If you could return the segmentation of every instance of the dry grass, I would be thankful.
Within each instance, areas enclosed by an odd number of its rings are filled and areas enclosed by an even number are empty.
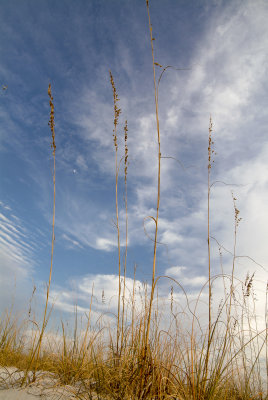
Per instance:
[[[98,398],[144,400],[158,399],[199,400],[259,400],[267,398],[267,387],[262,372],[261,361],[264,353],[267,373],[267,315],[265,331],[258,331],[253,290],[255,276],[247,276],[245,282],[241,282],[235,278],[236,243],[240,218],[235,198],[233,194],[234,216],[234,242],[232,272],[230,277],[224,274],[211,276],[210,221],[210,193],[212,185],[210,179],[213,160],[212,120],[210,118],[208,140],[208,280],[202,289],[193,309],[190,306],[188,298],[179,282],[169,277],[157,277],[156,272],[157,240],[160,200],[161,154],[158,102],[158,86],[163,73],[167,69],[163,68],[157,86],[155,65],[164,68],[154,61],[154,42],[148,0],[146,0],[148,14],[152,55],[158,151],[158,181],[156,205],[156,217],[148,216],[155,224],[151,292],[145,284],[142,300],[143,310],[136,306],[135,273],[131,297],[126,295],[127,242],[128,232],[127,187],[128,149],[127,143],[128,133],[127,120],[124,129],[125,148],[124,155],[125,205],[126,220],[123,289],[122,295],[120,237],[118,198],[118,185],[120,162],[118,158],[118,121],[121,111],[117,104],[119,100],[113,76],[110,71],[110,79],[113,91],[114,109],[114,121],[113,136],[115,151],[115,172],[116,224],[118,243],[118,275],[119,279],[117,317],[116,327],[100,322],[93,324],[91,316],[94,286],[85,325],[78,326],[77,309],[75,315],[74,332],[67,332],[63,320],[61,324],[61,333],[45,332],[52,308],[48,313],[49,292],[51,283],[54,242],[55,208],[55,153],[54,108],[50,85],[48,90],[51,111],[49,124],[51,129],[54,166],[53,182],[54,188],[51,264],[43,320],[41,329],[32,314],[30,302],[28,319],[20,323],[11,310],[3,314],[0,321],[0,366],[15,366],[25,373],[20,379],[21,386],[26,385],[37,377],[37,371],[42,370],[52,374],[61,384],[76,387],[77,399],[91,399],[93,393],[97,393]],[[171,282],[169,327],[167,323],[166,308],[163,317],[158,302],[157,286],[159,279],[167,279]],[[225,296],[217,310],[213,312],[212,295],[212,285],[221,278]],[[200,298],[208,286],[208,318],[204,325],[198,313]],[[173,295],[176,289],[180,290],[185,294],[186,309],[179,311]],[[161,321],[164,317],[166,329],[162,329]],[[29,377],[30,370],[34,373]]]
[[[175,304],[173,304],[173,318],[166,332],[159,328],[161,315],[154,313],[152,319],[146,359],[144,359],[144,331],[148,317],[148,308],[139,314],[137,309],[135,320],[125,324],[119,348],[120,358],[115,353],[117,338],[116,330],[106,325],[96,326],[90,322],[90,309],[85,330],[75,325],[73,335],[67,331],[62,322],[62,332],[58,334],[58,341],[55,341],[55,335],[44,337],[42,350],[39,358],[32,362],[31,358],[38,338],[33,335],[30,341],[26,335],[27,325],[18,326],[18,321],[9,314],[3,316],[0,328],[1,345],[0,349],[0,365],[5,366],[16,366],[25,372],[29,371],[29,362],[35,370],[42,370],[51,373],[60,384],[74,386],[79,383],[79,398],[88,399],[94,391],[104,398],[121,399],[212,399],[264,399],[264,381],[261,375],[260,352],[267,340],[266,332],[256,333],[256,327],[249,310],[253,282],[249,278],[244,282],[235,282],[233,292],[237,298],[232,305],[233,311],[228,323],[227,318],[230,314],[229,306],[230,294],[220,306],[215,320],[212,319],[211,337],[208,337],[208,330],[197,327],[200,321],[193,315],[192,322],[197,329],[187,332],[184,328],[186,321],[175,312]],[[244,291],[241,305],[238,293]],[[250,320],[250,330],[246,331],[243,326],[247,325]],[[235,312],[239,312],[240,321],[237,316]],[[243,305],[243,313],[239,311]],[[24,379],[24,384],[30,383]]]

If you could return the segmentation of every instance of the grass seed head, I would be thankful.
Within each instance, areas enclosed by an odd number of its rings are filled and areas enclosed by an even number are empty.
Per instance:
[[[212,121],[212,117],[210,115],[209,130],[209,136],[208,153],[208,170],[210,171],[213,162],[215,161],[212,158],[213,154],[216,155],[216,154],[213,148],[214,142],[212,139],[213,125]]]
[[[118,101],[120,100],[117,93],[116,88],[113,77],[113,76],[110,70],[109,72],[110,74],[110,80],[112,87],[113,91],[114,107],[114,127],[113,132],[114,132],[113,136],[114,140],[114,145],[117,151],[118,146],[117,141],[116,126],[117,128],[119,116],[121,112],[121,110],[117,105]]]
[[[49,102],[50,106],[50,117],[48,125],[49,125],[52,133],[52,142],[51,147],[53,150],[53,154],[55,154],[56,147],[55,140],[55,134],[54,125],[55,127],[54,120],[54,109],[53,98],[51,88],[51,84],[49,83],[48,89],[48,93],[50,100]]]
[[[125,122],[124,130],[125,136],[124,134],[125,144],[125,156],[124,161],[125,167],[124,172],[125,170],[125,184],[126,182],[127,176],[128,160],[128,147],[127,142],[128,134],[128,130],[127,119]]]
[[[239,224],[242,219],[243,218],[239,217],[239,214],[240,212],[236,205],[236,202],[237,198],[235,198],[233,193],[232,191],[232,196],[234,208],[235,214],[235,224],[236,228],[237,228]]]

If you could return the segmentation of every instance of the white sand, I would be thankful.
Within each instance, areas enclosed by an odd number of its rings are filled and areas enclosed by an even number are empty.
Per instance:
[[[28,393],[27,390],[8,389],[6,390],[0,390],[0,400],[29,400],[44,399],[44,397],[33,395]]]
[[[0,370],[0,400],[40,400],[38,399],[47,400],[63,400],[84,399],[82,398],[88,399],[88,396],[83,397],[83,396],[77,387],[67,386],[60,386],[59,382],[55,379],[51,373],[39,372],[37,373],[35,382],[30,384],[25,388],[21,389],[19,384],[23,376],[23,372],[14,367],[2,368]],[[97,399],[97,396],[93,396],[92,399]],[[28,377],[31,377],[31,372]],[[76,396],[78,393],[80,396]]]

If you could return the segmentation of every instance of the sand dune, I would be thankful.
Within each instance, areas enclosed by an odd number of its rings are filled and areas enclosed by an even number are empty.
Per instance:
[[[81,391],[81,386],[74,387],[69,385],[63,386],[59,384],[58,380],[53,377],[53,374],[45,372],[38,372],[36,376],[36,380],[34,383],[30,383],[24,388],[20,388],[20,383],[23,376],[23,372],[14,367],[7,367],[9,368],[0,367],[0,400],[36,400],[40,399],[45,400],[71,400],[79,398],[83,398]],[[91,399],[98,398],[94,394]],[[29,383],[32,373],[29,373]]]

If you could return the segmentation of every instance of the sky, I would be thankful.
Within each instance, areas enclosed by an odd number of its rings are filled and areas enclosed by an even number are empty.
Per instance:
[[[0,121],[1,182],[0,191],[1,224],[0,235],[0,307],[2,311],[13,302],[16,309],[25,311],[35,285],[42,304],[50,266],[52,227],[53,195],[51,133],[48,124],[50,111],[47,90],[51,82],[55,111],[56,170],[56,206],[55,241],[51,293],[55,310],[66,316],[71,314],[76,303],[80,312],[87,311],[94,282],[94,312],[102,311],[105,304],[116,311],[118,284],[118,260],[115,201],[115,149],[113,143],[113,94],[109,76],[112,70],[122,112],[119,119],[118,134],[119,160],[124,154],[124,121],[128,120],[128,224],[127,285],[131,289],[136,264],[136,281],[142,292],[144,281],[150,286],[152,269],[154,225],[148,216],[156,217],[157,183],[157,140],[152,61],[146,2],[142,0],[41,1],[29,0],[0,1]],[[207,223],[208,135],[210,115],[213,121],[214,161],[211,171],[210,225],[212,274],[231,273],[234,244],[234,209],[232,190],[241,216],[236,239],[236,282],[238,286],[254,273],[256,312],[260,319],[260,324],[264,324],[264,305],[268,266],[268,153],[267,130],[268,3],[261,0],[164,0],[150,1],[150,12],[154,39],[155,61],[163,66],[174,66],[163,74],[159,88],[159,113],[161,144],[161,189],[157,259],[157,276],[168,275],[179,281],[191,299],[195,299],[208,278]],[[118,194],[122,259],[125,249],[124,167],[122,163],[119,173]],[[171,281],[161,278],[158,285],[159,295],[165,302],[170,300]],[[218,299],[223,283],[219,278],[213,285],[213,299]],[[179,303],[182,299],[181,289],[177,285],[174,289],[174,299]],[[157,78],[163,70],[156,66]],[[222,265],[218,245],[222,246]],[[202,292],[206,300],[207,289],[206,285]]]

